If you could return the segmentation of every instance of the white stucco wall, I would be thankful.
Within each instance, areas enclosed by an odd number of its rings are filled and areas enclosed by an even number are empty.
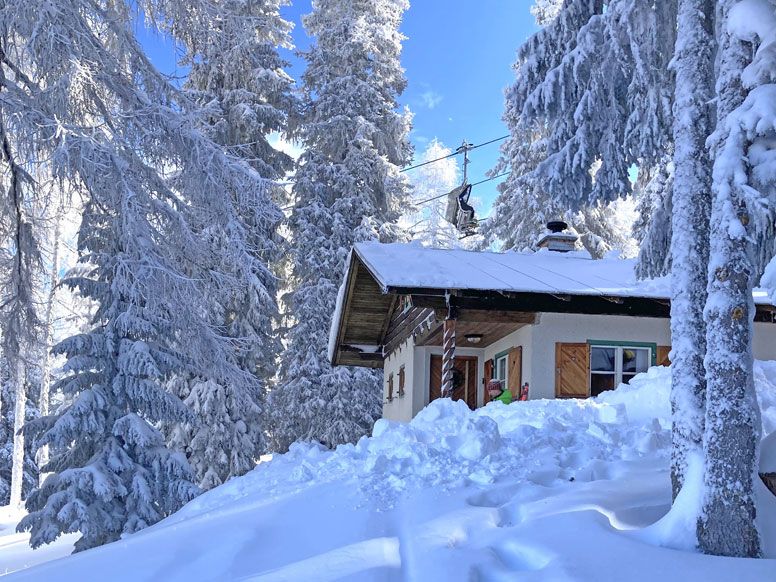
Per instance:
[[[753,341],[753,350],[755,359],[762,360],[776,360],[776,323],[765,323],[755,322],[754,327],[755,329]]]
[[[383,419],[408,422],[422,407],[416,409],[413,405],[416,361],[414,357],[415,350],[414,338],[410,337],[385,360],[384,367],[383,394]],[[399,397],[399,370],[403,364],[405,368],[405,394]],[[388,401],[388,381],[392,373],[394,386],[392,401]]]
[[[555,346],[556,342],[569,343],[584,343],[590,340],[643,342],[666,346],[670,345],[670,324],[669,319],[645,318],[622,316],[587,315],[544,313],[541,318],[540,324],[534,328],[532,361],[530,382],[532,398],[555,398]]]
[[[556,342],[571,343],[584,343],[589,340],[632,341],[666,346],[671,345],[669,319],[616,316],[541,313],[537,324],[524,327],[483,349],[459,347],[455,352],[460,356],[478,356],[477,387],[478,407],[483,404],[484,363],[498,354],[518,346],[523,347],[522,382],[530,382],[530,399],[555,398],[555,346]],[[415,346],[411,337],[385,360],[383,394],[383,416],[388,419],[407,422],[428,404],[428,389],[430,373],[430,358],[432,354],[441,355],[442,351],[439,347]],[[755,323],[754,357],[761,360],[776,360],[776,324]],[[398,376],[401,365],[405,365],[405,396],[398,398]],[[394,400],[388,403],[388,377],[394,373]]]
[[[516,347],[522,347],[522,377],[520,385],[527,381],[530,382],[532,368],[533,344],[533,333],[537,326],[541,321],[541,315],[538,315],[539,320],[536,325],[527,325],[488,346],[484,350],[483,360],[487,361],[495,358],[496,355]],[[484,361],[483,363],[483,377],[484,375]]]

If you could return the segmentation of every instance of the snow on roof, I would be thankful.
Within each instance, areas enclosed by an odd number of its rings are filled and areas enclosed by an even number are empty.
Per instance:
[[[585,251],[562,253],[542,249],[536,252],[512,252],[500,253],[426,248],[418,244],[363,242],[355,245],[355,251],[385,291],[391,288],[478,290],[616,297],[637,297],[659,299],[670,299],[670,282],[668,277],[652,280],[638,280],[634,274],[635,260],[611,256],[596,261]],[[754,297],[756,304],[770,304],[765,291],[755,290]]]

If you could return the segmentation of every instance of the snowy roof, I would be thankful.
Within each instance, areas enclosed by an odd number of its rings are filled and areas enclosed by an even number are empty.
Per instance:
[[[651,280],[638,280],[635,275],[635,260],[612,256],[594,261],[587,252],[560,253],[544,249],[534,252],[514,252],[500,253],[426,248],[418,244],[365,242],[355,245],[337,301],[329,337],[329,359],[336,364],[382,366],[380,355],[387,339],[389,344],[397,340],[389,325],[396,295],[424,296],[417,304],[418,309],[442,308],[447,291],[456,291],[460,301],[466,301],[469,309],[492,310],[501,293],[506,304],[518,300],[523,311],[555,311],[565,313],[596,313],[654,317],[669,317],[670,282],[668,277]],[[762,321],[772,321],[772,305],[765,290],[756,289],[753,295]]]
[[[610,257],[594,261],[586,251],[560,253],[543,249],[536,252],[515,252],[499,253],[425,248],[417,244],[385,244],[374,242],[366,242],[355,245],[355,252],[386,292],[391,288],[477,290],[595,296],[670,299],[670,285],[668,277],[652,280],[638,281],[634,272],[635,260]],[[755,302],[764,305],[770,304],[766,292],[758,289],[754,293]]]

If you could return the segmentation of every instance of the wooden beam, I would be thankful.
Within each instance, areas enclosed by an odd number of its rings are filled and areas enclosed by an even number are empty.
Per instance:
[[[383,353],[389,355],[410,337],[419,334],[425,334],[427,330],[429,323],[434,323],[429,321],[434,318],[433,311],[425,310],[423,317],[414,319],[414,323],[412,327],[408,325],[403,329],[402,333],[395,333],[390,340],[386,340],[384,344]]]
[[[500,323],[523,324],[534,324],[537,318],[536,313],[529,313],[517,311],[493,310],[463,309],[459,309],[456,318],[459,323]],[[434,309],[435,314],[437,321],[442,321],[446,318],[446,313],[444,309]]]
[[[622,303],[614,303],[601,296],[579,296],[571,295],[560,298],[552,294],[540,293],[516,293],[502,294],[494,292],[467,293],[456,296],[455,301],[459,310],[497,311],[531,313],[574,313],[600,315],[622,315],[642,317],[668,318],[670,314],[670,306],[651,299],[622,297]],[[445,309],[444,297],[425,294],[413,295],[413,304],[432,309]]]
[[[393,294],[391,300],[390,306],[387,313],[382,327],[380,331],[379,338],[384,338],[392,321],[394,312],[399,299],[399,295]]]
[[[429,317],[433,315],[431,311],[427,309],[412,308],[406,317],[398,324],[392,327],[382,340],[382,344],[386,347],[393,344],[398,339],[400,343],[407,339],[410,335],[414,333],[417,327],[423,323]]]

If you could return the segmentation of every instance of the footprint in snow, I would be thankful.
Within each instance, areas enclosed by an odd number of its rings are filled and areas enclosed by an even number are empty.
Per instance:
[[[475,507],[492,508],[499,508],[512,500],[521,488],[521,485],[512,485],[498,488],[492,488],[486,491],[479,492],[468,497],[466,501],[470,505]]]
[[[486,582],[494,582],[504,580],[516,580],[515,575],[521,573],[537,572],[546,568],[552,560],[552,556],[543,550],[523,544],[514,540],[509,540],[488,548],[496,558],[496,562],[485,565],[479,565],[472,571],[470,579]]]

